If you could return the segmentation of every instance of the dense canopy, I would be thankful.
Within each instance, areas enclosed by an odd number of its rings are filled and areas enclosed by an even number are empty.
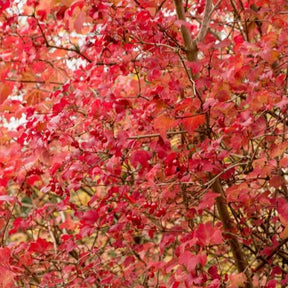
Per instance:
[[[1,0],[0,8],[0,287],[146,287],[271,288],[288,287],[288,174],[287,108],[288,76],[288,2],[284,0],[75,0]]]

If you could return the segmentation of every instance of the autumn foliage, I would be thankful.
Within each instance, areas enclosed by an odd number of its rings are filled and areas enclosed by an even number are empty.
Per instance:
[[[288,113],[288,2],[284,0],[85,0],[1,0],[0,8],[0,287],[142,287],[275,288],[288,286],[288,155],[287,151]]]

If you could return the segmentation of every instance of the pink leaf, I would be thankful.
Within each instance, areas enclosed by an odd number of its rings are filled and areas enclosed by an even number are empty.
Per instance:
[[[236,274],[230,275],[230,280],[231,286],[229,287],[234,288],[242,287],[246,280],[246,277],[244,273],[240,273]]]
[[[198,208],[201,209],[211,208],[215,203],[215,197],[216,199],[219,195],[217,193],[209,192],[207,193],[203,196],[203,197],[201,202],[199,203]]]
[[[288,148],[288,143],[287,141],[282,143],[276,144],[275,145],[271,153],[271,157],[274,158],[282,155]]]
[[[194,272],[197,265],[198,264],[202,265],[202,266],[206,264],[207,258],[205,254],[203,254],[193,255],[190,251],[186,251],[180,255],[179,260],[179,264],[181,264],[185,266],[189,272]]]
[[[14,196],[5,195],[1,195],[0,198],[0,202],[3,201],[15,201],[16,197]]]
[[[223,242],[222,238],[222,234],[220,230],[216,227],[213,227],[211,223],[209,222],[208,222],[204,224],[200,223],[197,230],[196,231],[196,236],[198,237],[199,245],[207,246],[208,245],[213,245],[222,244]]]
[[[191,23],[190,25],[188,22],[181,20],[177,20],[174,22],[175,26],[181,28],[179,27],[184,26],[188,28],[191,27]]]

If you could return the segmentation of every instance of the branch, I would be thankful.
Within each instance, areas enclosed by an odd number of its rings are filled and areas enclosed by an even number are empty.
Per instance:
[[[190,61],[196,61],[198,52],[197,43],[203,40],[207,33],[209,28],[209,23],[213,10],[213,5],[212,0],[206,0],[203,21],[202,19],[200,30],[196,38],[192,40],[190,32],[186,26],[182,25],[181,27],[182,37],[184,42],[187,58]],[[229,232],[233,231],[234,225],[229,213],[226,197],[222,186],[219,177],[214,178],[210,174],[210,180],[213,184],[211,186],[213,191],[219,195],[216,199],[216,204],[220,219],[223,225],[224,232]],[[231,235],[228,241],[231,251],[233,255],[234,261],[238,271],[245,273],[247,278],[247,282],[244,288],[252,288],[253,286],[251,279],[250,272],[247,268],[248,268],[248,262],[236,235]],[[174,0],[177,16],[179,20],[185,21],[185,14],[184,9],[182,4],[182,0]],[[194,91],[194,96],[198,96],[202,104],[200,95],[195,94],[198,90]],[[191,69],[188,74],[192,76]],[[209,128],[209,122],[207,121],[207,125]],[[192,78],[192,86],[194,84]],[[219,5],[219,0],[216,5]],[[206,114],[207,119],[209,114]],[[207,136],[209,137],[209,133]]]
[[[143,9],[145,9],[138,0],[134,0],[134,1],[137,5],[138,6]]]
[[[169,34],[167,31],[168,28],[163,27],[162,25],[158,23],[157,26],[159,27],[160,31],[161,32],[166,35],[167,38],[179,48],[179,49],[184,50],[184,46],[183,48],[182,45],[180,45],[176,38]]]
[[[202,42],[207,33],[209,29],[209,24],[211,16],[217,6],[220,4],[221,0],[219,0],[216,4],[214,8],[213,5],[213,1],[211,0],[206,0],[205,10],[204,11],[204,15],[199,32],[197,36],[193,41],[189,30],[186,26],[182,25],[181,28],[182,36],[186,50],[188,60],[191,61],[195,61],[197,58],[198,49],[197,46],[197,42]],[[179,20],[186,21],[185,14],[185,12],[182,4],[182,0],[174,0],[177,16]]]
[[[213,7],[210,13],[209,18],[210,18],[212,14],[218,7],[222,1],[223,0],[218,0],[217,2]]]
[[[66,83],[51,81],[35,80],[26,80],[10,79],[6,79],[3,81],[12,82],[27,83],[45,84],[52,84],[59,85],[63,85]]]
[[[92,63],[92,60],[82,53],[81,53],[79,49],[73,48],[65,47],[54,45],[52,45],[45,41],[46,43],[46,47],[51,48],[62,50],[64,50],[76,53],[77,54],[86,60],[87,62]]]
[[[211,28],[209,26],[208,28],[208,32],[214,36],[220,41],[222,41],[222,39],[219,33]],[[189,15],[191,19],[197,21],[201,26],[202,20],[200,17],[195,16],[190,13],[189,14]],[[215,9],[216,6],[216,4],[210,13],[211,16],[212,14]],[[224,25],[223,23],[222,25]]]
[[[116,62],[112,62],[106,63],[102,61],[100,61],[95,63],[94,64],[94,65],[99,66],[105,66],[106,65],[107,66],[111,66],[119,64]]]
[[[213,8],[213,4],[212,0],[206,0],[206,3],[204,12],[204,16],[202,21],[200,30],[196,38],[196,42],[200,42],[203,40],[207,33],[209,28],[209,24],[212,13],[211,13]]]
[[[233,231],[234,224],[231,218],[227,207],[227,203],[224,191],[219,179],[218,177],[214,183],[213,182],[212,188],[214,192],[219,194],[219,197],[216,198],[216,204],[219,215],[225,232],[229,232]],[[246,257],[241,248],[240,244],[238,240],[237,235],[230,235],[230,238],[228,240],[229,245],[234,258],[235,264],[239,273],[244,272],[247,278],[247,282],[244,288],[252,288],[253,286],[251,279],[251,275],[247,269],[248,267],[248,263]]]
[[[153,134],[149,134],[139,135],[128,137],[129,140],[137,139],[150,138],[160,137],[161,136],[160,133],[157,133]],[[168,135],[173,135],[184,134],[188,132],[183,130],[179,131],[173,131],[165,133]]]
[[[284,93],[287,94],[288,90],[288,66],[286,69],[285,80],[284,89]]]
[[[193,92],[194,97],[196,95],[200,101],[201,103],[201,105],[203,105],[203,101],[200,96],[197,92],[195,82],[193,79],[192,75],[191,70],[187,70],[189,69],[187,68],[185,62],[180,53],[178,49],[178,53],[177,53],[183,66],[189,80],[192,86]]]
[[[52,240],[54,248],[55,255],[56,255],[58,250],[56,238],[51,228],[51,225],[49,221],[48,222],[48,230]]]
[[[161,9],[167,0],[163,0],[157,8],[155,14],[156,15]]]
[[[25,270],[31,275],[34,281],[38,284],[42,283],[41,282],[40,280],[36,275],[36,274],[31,271],[26,265],[22,265]],[[14,253],[12,256],[14,258],[19,262],[19,260],[18,255],[17,257]]]
[[[35,19],[37,20],[37,24],[40,30],[41,34],[44,39],[46,47],[69,51],[73,52],[77,54],[86,60],[87,62],[92,63],[92,60],[87,57],[87,56],[80,52],[80,50],[76,48],[63,47],[61,46],[53,45],[49,44],[48,39],[47,39],[45,34],[41,26],[36,18]]]
[[[174,51],[178,49],[173,46],[167,45],[169,44],[160,43],[150,42],[144,41],[133,35],[132,34],[130,38],[134,39],[134,40],[138,41],[138,43],[143,45],[144,44],[154,46],[158,48],[159,47],[163,47],[168,48]]]
[[[266,258],[264,257],[262,258],[261,256],[262,263],[261,263],[255,268],[253,272],[255,273],[257,272],[266,265],[273,256],[279,252],[280,248],[288,242],[288,237],[284,239],[272,250],[272,251]]]
[[[189,30],[186,26],[182,25],[181,26],[181,30],[182,36],[184,43],[186,51],[187,59],[192,62],[197,60],[198,49],[195,40],[192,40],[191,34]],[[186,22],[186,20],[184,8],[182,4],[182,0],[174,0],[176,11],[178,19],[183,21]]]

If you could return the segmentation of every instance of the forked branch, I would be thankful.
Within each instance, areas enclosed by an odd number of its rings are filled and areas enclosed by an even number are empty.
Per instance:
[[[185,25],[181,25],[181,30],[182,36],[184,43],[188,60],[191,61],[196,61],[197,59],[198,49],[196,44],[196,40],[192,40],[191,34],[189,30]],[[183,5],[182,0],[174,0],[177,16],[178,19],[185,22],[186,20],[185,13]]]
[[[188,60],[191,61],[196,61],[198,52],[197,43],[203,41],[209,29],[209,25],[211,16],[213,11],[213,4],[212,0],[206,0],[206,3],[204,11],[204,15],[198,34],[195,39],[192,39],[191,34],[189,30],[185,25],[181,25],[181,30],[182,36],[184,43]],[[183,5],[182,0],[174,0],[177,16],[178,19],[185,22],[186,20],[185,13]]]

